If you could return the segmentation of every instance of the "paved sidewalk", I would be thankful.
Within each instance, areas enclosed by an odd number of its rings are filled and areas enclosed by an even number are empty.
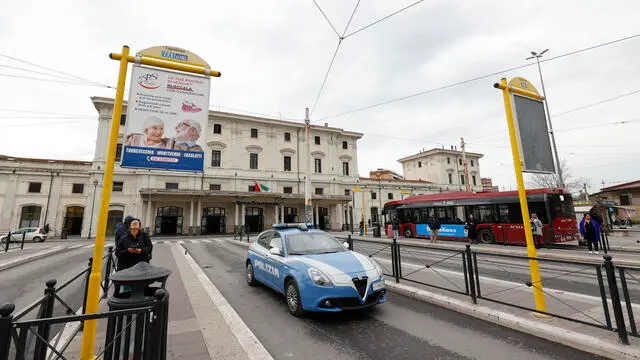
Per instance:
[[[228,310],[220,307],[219,299],[212,298],[209,293],[213,284],[191,267],[190,256],[185,254],[184,248],[179,243],[167,244],[154,245],[154,254],[152,264],[164,267],[172,271],[166,287],[170,295],[167,355],[167,360],[245,359],[249,360],[258,359],[271,359],[267,352],[260,353],[261,344],[254,338],[247,337],[247,332],[253,335],[241,320],[229,321]],[[106,320],[101,320],[98,325],[98,331],[95,342],[96,354],[100,353],[104,347]],[[73,341],[66,353],[71,354],[79,353],[82,336],[81,332]],[[103,301],[100,305],[100,312],[108,310],[107,302]],[[251,344],[254,348],[246,345],[247,339]],[[78,359],[72,355],[71,359]]]

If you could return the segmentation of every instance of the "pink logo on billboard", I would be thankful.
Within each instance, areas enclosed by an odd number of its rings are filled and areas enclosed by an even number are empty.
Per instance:
[[[143,87],[151,90],[159,88],[161,85],[159,82],[159,78],[158,74],[150,73],[146,73],[148,74],[141,75],[138,79],[138,84]]]
[[[196,113],[202,111],[202,108],[199,107],[193,103],[188,101],[184,101],[182,104],[182,110],[183,112]]]

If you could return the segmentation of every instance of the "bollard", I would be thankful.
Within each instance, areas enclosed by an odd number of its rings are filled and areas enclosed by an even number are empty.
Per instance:
[[[55,302],[55,286],[58,282],[54,279],[46,281],[46,288],[44,292],[46,299],[41,306],[38,315],[38,319],[52,318]],[[51,324],[45,323],[38,326],[37,333],[39,336],[37,337],[34,352],[34,360],[45,359],[46,357],[48,346],[47,346],[50,339],[50,330]]]
[[[85,283],[85,287],[83,297],[83,301],[82,314],[86,314],[86,306],[87,298],[88,294],[89,282],[91,271],[93,258],[91,256],[88,261],[88,269],[86,276]],[[84,324],[84,322],[82,322],[81,327],[82,328]]]
[[[601,237],[600,241],[602,245],[602,248],[605,254],[608,254],[608,248],[607,243],[605,239],[605,231],[602,231],[601,233]]]
[[[350,234],[349,234],[347,238],[347,242],[349,246],[349,250],[353,251],[354,250],[353,241],[353,240]]]
[[[5,252],[8,252],[9,248],[9,244],[11,240],[11,236],[12,236],[11,232],[9,231],[7,235],[6,240],[4,246],[5,244]]]
[[[471,252],[470,244],[466,244],[465,247],[466,247],[464,256],[466,256],[466,261],[468,265],[467,268],[470,293],[473,303],[477,305],[477,296],[475,286],[475,278],[474,274],[477,269],[474,269]]]
[[[620,298],[617,285],[614,266],[611,255],[604,255],[604,265],[606,272],[614,314],[616,322],[617,332],[620,340],[622,344],[628,345],[629,343]]]
[[[12,313],[15,309],[15,305],[10,303],[1,306],[0,309],[0,360],[8,360],[10,353],[9,353],[12,335],[13,316]]]
[[[395,279],[395,283],[399,283],[400,277],[399,270],[398,253],[397,240],[394,236],[393,241],[393,243],[391,247],[392,265],[392,275]]]
[[[25,232],[21,235],[23,235],[22,237],[21,246],[21,250],[23,250],[24,246],[25,239],[26,235],[26,232]]]

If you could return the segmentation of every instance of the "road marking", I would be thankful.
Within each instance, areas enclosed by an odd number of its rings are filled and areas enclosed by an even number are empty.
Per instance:
[[[213,303],[246,353],[247,357],[252,360],[273,360],[272,356],[268,352],[254,334],[239,316],[191,256],[185,250],[180,241],[174,247],[174,256],[178,257],[177,253],[182,254],[188,264],[194,272],[197,278]],[[217,340],[207,339],[209,332],[203,332],[208,349],[211,344],[215,344]],[[210,349],[210,355],[214,352],[219,349]]]
[[[83,248],[93,248],[94,246],[94,244],[90,244],[90,245],[83,246]]]

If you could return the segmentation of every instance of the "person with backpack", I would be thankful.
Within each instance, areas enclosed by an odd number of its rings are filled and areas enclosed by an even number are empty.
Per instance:
[[[398,216],[394,216],[392,223],[392,228],[394,236],[394,239],[398,239],[399,237],[400,222],[399,221],[397,217]]]
[[[430,242],[434,243],[436,242],[439,230],[441,227],[441,225],[439,221],[435,216],[436,215],[432,215],[429,220],[427,224],[430,230]]]
[[[471,244],[477,244],[477,237],[476,222],[475,222],[473,214],[469,214],[467,221],[465,224],[465,228],[467,229],[467,237],[468,237]]]
[[[117,249],[119,239],[126,235],[129,230],[130,224],[133,219],[134,219],[131,215],[127,215],[124,221],[117,224],[115,228],[115,234],[114,232],[115,239],[115,243]]]
[[[543,226],[542,222],[538,219],[537,214],[533,213],[532,212],[531,219],[531,224],[534,243],[535,248],[538,249],[542,246],[542,232]]]

